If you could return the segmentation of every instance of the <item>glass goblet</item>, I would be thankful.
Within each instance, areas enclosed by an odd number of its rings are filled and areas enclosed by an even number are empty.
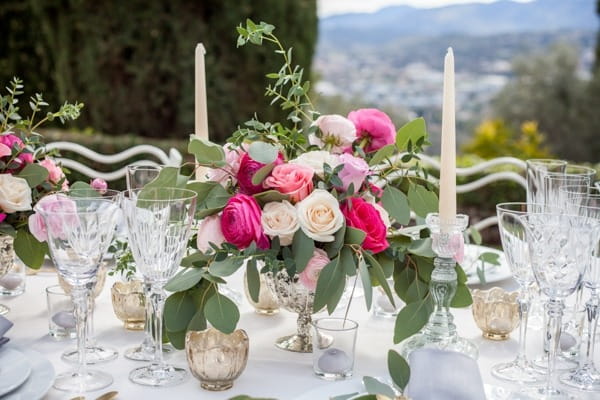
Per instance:
[[[541,290],[549,299],[546,308],[548,315],[548,323],[546,333],[548,340],[547,374],[545,386],[535,390],[536,395],[541,396],[546,399],[557,399],[570,398],[565,393],[554,386],[553,379],[556,358],[562,327],[561,322],[564,306],[564,299],[575,292],[581,282],[583,274],[592,254],[592,239],[598,232],[600,225],[597,221],[585,217],[557,214],[531,213],[518,218],[525,229],[532,266],[535,278]]]
[[[546,198],[544,177],[550,172],[557,172],[564,173],[567,163],[565,160],[544,159],[530,159],[526,161],[527,198],[527,203],[544,204]]]
[[[98,390],[111,384],[113,380],[109,374],[86,368],[86,321],[88,317],[88,285],[94,281],[100,264],[114,234],[117,221],[118,206],[115,202],[100,198],[76,198],[61,193],[47,196],[35,206],[35,211],[41,216],[47,232],[47,240],[51,257],[60,275],[72,287],[71,294],[75,306],[78,352],[79,357],[77,369],[57,375],[54,384],[55,389],[73,392],[82,392]]]
[[[495,365],[492,369],[492,375],[506,381],[531,384],[541,382],[544,378],[528,360],[526,354],[526,341],[528,318],[531,301],[529,293],[535,281],[530,262],[525,230],[518,218],[527,214],[527,203],[516,202],[514,203],[501,203],[496,206],[500,235],[504,252],[513,277],[519,285],[519,295],[518,299],[519,309],[519,351],[516,358],[510,362]]]
[[[128,190],[123,193],[121,204],[127,224],[130,247],[137,267],[146,282],[151,285],[150,301],[155,314],[154,327],[155,335],[154,358],[150,365],[134,369],[129,376],[134,383],[150,386],[167,386],[182,382],[187,376],[186,370],[169,365],[163,361],[162,344],[162,325],[164,304],[166,299],[164,287],[169,279],[174,275],[187,248],[187,243],[190,236],[196,204],[196,193],[189,190],[173,188],[145,188],[136,190]]]

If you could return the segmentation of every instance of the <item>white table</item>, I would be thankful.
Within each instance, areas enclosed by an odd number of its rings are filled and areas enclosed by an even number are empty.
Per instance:
[[[245,394],[257,397],[270,397],[282,400],[292,399],[320,385],[337,385],[320,379],[313,375],[311,354],[300,354],[278,350],[274,345],[275,338],[294,332],[296,315],[283,310],[277,315],[269,317],[256,314],[246,302],[240,307],[241,317],[238,326],[246,330],[250,338],[250,351],[248,364],[243,374],[236,380],[232,389],[224,392],[212,392],[201,389],[199,382],[191,376],[181,385],[167,388],[151,388],[135,385],[128,380],[129,371],[143,364],[125,359],[122,355],[123,351],[140,343],[144,333],[127,331],[113,313],[109,292],[114,280],[109,277],[103,292],[96,301],[95,324],[98,342],[116,347],[121,352],[117,360],[94,366],[112,374],[114,382],[109,388],[87,395],[87,399],[94,399],[102,393],[112,390],[120,391],[119,399],[165,399],[167,395],[172,399],[228,399],[236,395]],[[34,276],[28,276],[26,294],[13,298],[0,298],[0,302],[9,306],[11,310],[7,316],[16,324],[9,333],[12,343],[18,346],[31,348],[47,356],[58,374],[70,367],[60,359],[61,353],[68,347],[75,347],[75,340],[57,341],[48,335],[47,309],[44,288],[57,283],[57,276],[52,272],[42,272]],[[368,313],[362,297],[353,302],[349,317],[359,322],[354,379],[358,383],[364,375],[375,376],[387,376],[387,350],[393,347],[393,320],[378,318]],[[517,349],[517,331],[509,341],[497,342],[483,339],[472,317],[470,308],[454,310],[459,333],[477,344],[480,352],[479,363],[484,383],[507,386],[491,377],[490,370],[495,363],[514,359]],[[541,330],[530,330],[530,340],[529,352],[532,356],[540,353]],[[178,351],[166,357],[167,362],[187,367],[184,351]],[[71,399],[74,395],[51,389],[45,398],[49,400]],[[231,280],[233,288],[241,289],[241,274],[235,274]],[[511,290],[517,286],[509,280],[496,284]]]

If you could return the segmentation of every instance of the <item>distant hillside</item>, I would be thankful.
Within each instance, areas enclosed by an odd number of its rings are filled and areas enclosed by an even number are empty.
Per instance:
[[[321,19],[319,25],[320,30],[319,35],[320,41],[333,45],[346,45],[350,42],[357,43],[385,43],[403,36],[436,36],[444,34],[491,35],[508,33],[543,32],[565,30],[594,31],[598,29],[598,19],[595,13],[595,0],[538,0],[527,3],[519,3],[507,0],[487,4],[475,3],[427,9],[399,6],[385,8],[375,13],[347,14],[333,16]]]

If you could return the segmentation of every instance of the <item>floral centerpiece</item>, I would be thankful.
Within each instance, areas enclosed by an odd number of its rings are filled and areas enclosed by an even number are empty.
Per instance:
[[[431,240],[423,219],[428,213],[438,211],[437,187],[428,181],[427,172],[420,167],[418,155],[428,143],[424,119],[417,118],[397,130],[388,116],[378,109],[352,110],[347,116],[318,114],[310,97],[310,83],[304,80],[302,67],[292,65],[292,49],[286,50],[274,34],[272,24],[248,22],[238,28],[238,45],[271,43],[283,61],[281,69],[266,76],[273,82],[266,89],[266,96],[289,113],[285,122],[264,122],[254,118],[236,131],[224,146],[193,136],[188,149],[196,158],[198,165],[209,169],[205,180],[191,181],[176,168],[164,168],[157,179],[147,186],[184,186],[198,193],[197,218],[201,220],[195,239],[190,242],[190,253],[182,262],[183,269],[165,286],[171,293],[165,307],[165,325],[168,338],[176,348],[184,348],[185,331],[206,329],[208,323],[227,334],[233,331],[240,317],[236,305],[217,289],[239,268],[245,268],[250,296],[257,301],[260,287],[260,274],[286,273],[312,294],[312,313],[325,308],[331,314],[338,304],[347,285],[353,288],[361,279],[367,308],[372,305],[373,287],[380,286],[393,304],[395,292],[406,304],[397,318],[394,339],[397,343],[419,331],[428,320],[433,305],[428,285],[433,270]],[[400,386],[406,383],[408,367],[401,356],[391,350],[388,359],[395,382]],[[452,306],[467,306],[471,301],[464,272],[460,269],[458,290]]]
[[[61,167],[55,163],[45,149],[43,139],[36,131],[43,123],[57,119],[63,122],[77,119],[83,104],[78,103],[72,104],[65,102],[57,111],[42,113],[43,109],[48,107],[41,94],[36,94],[29,99],[31,114],[28,118],[22,118],[19,103],[19,96],[23,94],[23,85],[20,79],[14,78],[6,89],[8,93],[0,98],[0,236],[14,238],[14,252],[28,266],[32,268],[40,267],[48,250],[41,230],[30,230],[28,222],[33,213],[33,207],[49,193],[68,188],[68,182]]]

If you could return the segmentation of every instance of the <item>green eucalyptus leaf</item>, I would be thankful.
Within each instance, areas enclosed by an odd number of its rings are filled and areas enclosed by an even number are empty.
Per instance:
[[[177,183],[179,172],[179,168],[175,167],[165,167],[160,170],[159,175],[155,179],[144,186],[144,189],[148,188],[156,188],[177,187]]]
[[[19,229],[14,240],[14,249],[17,256],[29,267],[33,269],[39,269],[43,264],[45,256],[48,252],[47,242],[40,242],[30,233],[24,229]]]
[[[394,272],[394,289],[396,293],[404,302],[408,302],[406,295],[409,287],[413,281],[417,279],[417,274],[414,269],[410,268],[405,268],[401,270]]]
[[[482,238],[480,232],[473,226],[472,226],[468,228],[468,232],[474,243],[478,245],[481,245],[482,241]]]
[[[395,306],[395,301],[391,290],[385,276],[383,269],[375,257],[368,252],[364,252],[363,255],[365,256],[366,260],[371,266],[371,271],[374,276],[378,282],[381,286],[388,298],[391,304]]]
[[[194,315],[190,321],[187,327],[187,330],[192,331],[201,331],[207,329],[207,321],[204,315],[204,313],[203,309],[199,309]]]
[[[175,332],[185,330],[196,312],[196,307],[192,295],[188,290],[183,292],[177,292],[170,295],[165,302],[164,313],[164,319],[165,325],[168,331]]]
[[[173,332],[166,330],[166,335],[170,343],[178,350],[183,350],[185,347],[185,342],[186,330],[182,330],[177,332]]]
[[[407,151],[407,146],[409,141],[413,143],[413,144],[417,142],[419,138],[423,137],[427,137],[427,133],[425,120],[421,116],[407,123],[398,130],[396,137],[396,146],[398,151],[402,152]]]
[[[94,191],[96,190],[92,188],[91,185],[85,182],[81,181],[78,181],[70,185],[70,190],[83,190],[85,191],[90,190],[94,190]]]
[[[262,167],[257,171],[255,173],[252,177],[251,181],[253,185],[260,185],[271,172],[274,169],[275,165],[274,163],[270,163]]]
[[[410,369],[409,365],[405,359],[399,354],[393,350],[388,350],[388,370],[393,381],[395,385],[404,390],[408,383],[410,379]],[[390,396],[393,398],[396,396]]]
[[[408,247],[407,251],[412,254],[424,257],[432,258],[436,256],[435,252],[432,249],[432,242],[431,238],[425,238],[421,239],[413,240],[409,247]]]
[[[348,244],[352,244],[361,245],[366,237],[366,232],[363,231],[363,230],[347,226],[345,236],[345,243]]]
[[[366,391],[370,394],[377,394],[384,395],[392,399],[396,397],[394,390],[389,386],[378,380],[372,377],[368,376],[363,376],[363,384]]]
[[[472,304],[472,297],[469,289],[466,285],[462,284],[458,284],[456,292],[450,304],[451,307],[461,308],[466,307]]]
[[[337,257],[337,258],[329,262],[320,272],[315,291],[315,297],[313,305],[313,312],[316,312],[327,306],[333,302],[333,298],[339,290],[340,283],[343,281],[345,276],[343,272],[343,268],[341,264],[341,257]]]
[[[186,268],[192,266],[196,263],[204,263],[209,261],[212,257],[211,255],[205,255],[205,254],[201,252],[191,253],[190,255],[183,258],[180,264],[181,266]]]
[[[367,310],[370,310],[372,303],[373,292],[373,288],[371,284],[369,272],[368,267],[363,258],[360,258],[358,265],[358,269],[360,277],[364,292],[365,299]]]
[[[417,264],[417,272],[419,276],[423,282],[430,282],[432,273],[434,268],[433,259],[425,257],[418,256],[414,256],[413,258]]]
[[[380,163],[386,159],[392,156],[396,150],[396,146],[393,144],[389,144],[379,149],[373,156],[369,162],[369,165],[372,166],[376,165]]]
[[[499,266],[500,264],[500,254],[492,252],[484,252],[479,256],[479,260],[492,265]]]
[[[397,344],[420,331],[428,321],[433,308],[430,296],[424,299],[413,303],[406,304],[398,314],[395,324],[394,333],[394,344]]]
[[[48,177],[49,173],[47,169],[42,166],[38,164],[31,163],[26,165],[16,176],[22,178],[26,180],[30,188],[34,188],[44,182]]]
[[[301,273],[305,268],[308,262],[312,258],[315,248],[314,241],[305,234],[302,229],[298,229],[294,235],[292,243],[292,252],[296,265],[296,273]]]
[[[238,256],[232,256],[220,261],[213,261],[210,265],[209,270],[212,275],[219,277],[226,277],[231,275],[237,271],[240,268],[244,261],[244,257]]]
[[[199,268],[188,268],[179,273],[172,278],[165,286],[165,290],[172,292],[179,292],[187,290],[193,287],[202,279],[203,271]]]
[[[456,268],[455,269],[457,273],[457,278],[458,284],[466,284],[466,283],[468,280],[468,278],[466,274],[461,266],[457,264]]]
[[[211,325],[220,331],[227,334],[232,333],[235,329],[240,317],[239,310],[233,301],[216,291],[214,295],[209,298],[204,306],[204,313],[206,318]]]
[[[225,159],[225,153],[222,146],[218,145],[198,136],[192,135],[188,146],[188,152],[193,155],[194,155],[198,163],[209,166],[218,167],[222,167],[227,165]]]
[[[409,187],[408,196],[408,201],[411,208],[419,217],[426,217],[428,213],[438,212],[438,203],[439,203],[437,195],[432,191],[427,190],[426,188],[420,185],[411,184]]]
[[[428,293],[429,289],[429,285],[423,282],[419,279],[415,279],[409,286],[406,293],[406,302],[411,303],[423,299]]]
[[[278,149],[274,145],[264,142],[256,141],[252,142],[248,148],[248,153],[251,158],[256,161],[264,164],[268,164],[272,163],[277,159],[278,155]]]
[[[388,185],[384,190],[382,197],[382,203],[384,208],[389,214],[393,218],[400,224],[408,224],[410,220],[410,209],[407,196],[403,192],[396,188]]]
[[[256,259],[252,258],[247,261],[246,271],[246,275],[248,291],[252,300],[257,303],[259,302],[260,287],[261,285],[260,280],[260,276],[257,267]]]
[[[347,229],[345,223],[334,235],[334,241],[326,244],[324,249],[327,253],[328,257],[331,259],[338,255],[341,249],[344,244],[345,233]]]
[[[289,200],[289,196],[283,194],[275,190],[270,190],[253,195],[254,198],[258,201],[261,206],[263,206],[267,203],[272,202],[279,202],[285,200]]]

